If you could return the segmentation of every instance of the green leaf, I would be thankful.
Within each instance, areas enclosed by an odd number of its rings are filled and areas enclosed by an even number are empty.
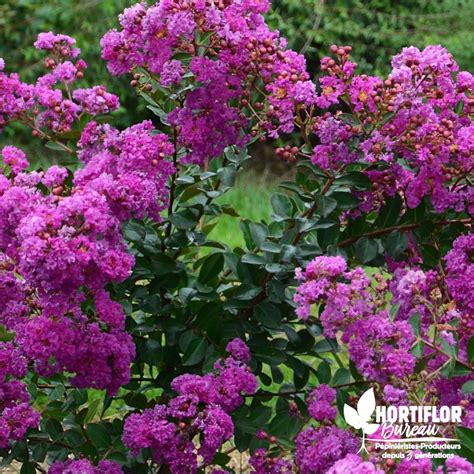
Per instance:
[[[357,208],[360,202],[358,198],[349,192],[335,192],[330,196],[334,199],[336,199],[338,207],[342,210],[347,210]]]
[[[453,376],[463,376],[470,375],[472,374],[472,370],[464,365],[458,362],[455,362],[453,370]]]
[[[256,319],[265,327],[272,329],[280,329],[281,321],[282,316],[280,310],[274,305],[268,302],[264,302],[257,305],[254,310]]]
[[[339,368],[336,372],[333,379],[333,382],[332,382],[334,386],[341,386],[350,383],[351,379],[351,375],[349,370],[344,368]]]
[[[338,204],[336,200],[330,197],[324,196],[317,196],[316,200],[317,204],[317,212],[324,218],[326,218],[330,213],[336,209],[337,205]]]
[[[419,313],[417,312],[411,316],[409,321],[415,336],[419,337],[421,333],[421,317]]]
[[[208,344],[205,338],[194,338],[188,346],[183,356],[183,366],[192,366],[197,364],[203,360],[206,354],[208,348]]]
[[[252,347],[252,352],[255,358],[271,366],[277,366],[286,360],[286,355],[280,350],[269,347],[257,346],[259,347]]]
[[[85,416],[84,420],[84,424],[87,424],[91,422],[94,418],[98,410],[101,400],[99,399],[94,399],[90,404],[87,410],[86,416]]]
[[[316,353],[320,353],[331,352],[334,350],[334,345],[329,341],[325,339],[324,339],[320,341],[319,341],[315,344],[313,349]]]
[[[44,429],[50,436],[52,440],[57,440],[61,437],[63,433],[63,429],[62,425],[58,420],[52,419],[51,418],[46,421]]]
[[[411,353],[418,359],[422,357],[424,353],[424,351],[425,345],[423,341],[418,341],[413,347],[411,350]]]
[[[392,258],[396,258],[404,251],[408,248],[409,244],[409,240],[407,234],[403,232],[397,230],[390,233],[386,240],[386,248],[389,254]]]
[[[458,115],[461,115],[463,113],[464,107],[465,104],[463,100],[459,100],[456,105],[455,110]]]
[[[20,474],[36,474],[36,469],[34,463],[28,462],[24,462],[22,465],[20,472]]]
[[[330,382],[331,378],[331,369],[330,365],[326,361],[322,361],[319,365],[316,374],[318,381],[322,384],[327,384]]]
[[[377,255],[378,250],[378,246],[376,242],[365,237],[358,240],[355,246],[355,255],[358,260],[362,263],[367,263],[374,259]]]
[[[363,173],[354,171],[346,174],[335,180],[335,184],[341,185],[345,185],[361,190],[365,190],[370,189],[372,183],[368,177]]]
[[[268,235],[268,231],[266,226],[262,224],[258,223],[250,223],[249,228],[252,239],[254,243],[257,248],[261,248],[261,247],[263,243],[266,239]]]
[[[95,447],[101,449],[105,449],[111,446],[112,442],[111,437],[105,426],[102,424],[89,424],[86,429],[89,438],[92,442]]]
[[[174,213],[171,217],[171,222],[176,228],[185,230],[190,229],[195,227],[198,221],[197,212],[193,212],[188,209],[178,213]]]
[[[460,442],[463,448],[462,452],[457,454],[464,456],[469,459],[474,459],[474,431],[468,428],[462,427],[457,427],[455,430],[456,435]]]
[[[462,385],[462,389],[463,393],[468,394],[474,392],[474,380],[472,380],[467,382]]]
[[[220,180],[223,185],[229,187],[234,187],[237,171],[235,165],[231,165],[223,168],[218,172],[218,175]]]
[[[266,262],[265,258],[259,255],[248,253],[250,254],[245,254],[242,258],[242,262],[245,263],[252,265],[262,265],[266,263]]]
[[[217,277],[218,274],[222,271],[224,264],[224,257],[221,252],[217,252],[208,256],[205,260],[201,267],[199,275],[199,281],[205,283],[210,281]]]
[[[374,223],[374,227],[379,228],[384,228],[389,227],[396,224],[400,216],[402,204],[401,198],[397,194],[394,198],[389,200],[387,204],[382,207],[377,218]]]
[[[48,141],[45,145],[46,148],[51,149],[57,151],[64,152],[68,152],[63,147],[55,142],[51,141]]]
[[[401,306],[401,303],[396,303],[392,305],[390,309],[390,320],[393,321],[394,321]]]
[[[293,212],[293,206],[291,201],[289,197],[283,194],[279,193],[274,193],[271,198],[271,204],[272,208],[276,215],[280,216],[287,217],[291,216]]]
[[[474,363],[474,336],[472,336],[469,340],[467,347],[467,349],[468,359],[470,363]]]

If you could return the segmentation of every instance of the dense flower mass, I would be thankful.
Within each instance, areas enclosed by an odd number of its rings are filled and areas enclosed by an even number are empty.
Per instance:
[[[28,429],[38,427],[40,415],[29,406],[29,396],[26,387],[19,379],[25,376],[27,371],[27,361],[18,350],[14,348],[13,344],[0,342],[0,449],[8,447],[10,442],[22,439]]]
[[[120,224],[134,217],[143,218],[147,216],[159,222],[161,210],[168,205],[167,179],[174,171],[174,165],[165,158],[173,154],[174,148],[165,134],[157,133],[150,122],[144,122],[120,132],[113,127],[90,121],[80,136],[78,155],[85,165],[73,174],[65,168],[55,165],[44,171],[25,172],[29,164],[23,151],[9,145],[0,150],[5,170],[0,176],[0,276],[2,280],[0,321],[8,330],[15,331],[15,343],[40,374],[47,375],[63,371],[73,374],[70,381],[78,387],[106,388],[112,394],[129,380],[130,366],[136,352],[130,336],[124,331],[125,315],[120,305],[112,300],[104,289],[107,284],[124,280],[130,275],[134,261],[122,239]],[[34,117],[34,132],[45,137],[43,126],[57,132],[64,132],[83,114],[94,115],[107,113],[118,108],[118,97],[106,92],[103,86],[76,90],[70,93],[70,85],[82,75],[85,64],[80,60],[74,65],[64,59],[77,56],[80,51],[73,47],[74,40],[66,36],[47,33],[39,36],[36,46],[54,55],[44,62],[51,72],[39,78],[35,87],[20,83],[18,77],[1,74],[1,79],[8,86],[2,89],[3,116],[30,124]],[[65,129],[62,108],[64,104],[73,113]],[[52,125],[52,118],[61,122],[61,126]],[[94,304],[85,305],[86,299]]]
[[[293,131],[296,106],[312,107],[316,98],[315,87],[309,79],[303,56],[286,49],[286,41],[268,28],[262,15],[269,9],[269,1],[231,1],[224,4],[209,2],[172,0],[159,2],[147,9],[142,2],[126,9],[120,17],[121,29],[108,32],[101,40],[103,58],[107,60],[110,72],[117,75],[135,71],[140,67],[159,77],[159,85],[169,88],[189,87],[184,103],[175,107],[168,117],[169,122],[178,130],[178,141],[188,151],[182,161],[202,164],[208,159],[220,156],[226,146],[246,143],[249,129],[253,127],[253,135],[260,128],[272,136]],[[184,54],[191,56],[189,64],[176,59]],[[259,84],[260,98],[255,99],[252,88]],[[135,73],[135,86],[141,76]],[[155,88],[149,83],[148,92]]]
[[[82,79],[87,65],[81,58],[72,63],[81,51],[74,47],[75,40],[67,36],[50,32],[40,34],[35,44],[36,48],[47,52],[51,55],[45,58],[44,65],[50,71],[38,78],[35,84],[23,83],[17,74],[7,74],[0,69],[0,130],[9,121],[18,120],[32,128],[34,136],[39,136],[48,140],[52,134],[70,132],[75,122],[86,116],[105,114],[118,109],[119,103],[118,97],[106,91],[103,85],[90,88],[72,89],[76,81]]]
[[[283,459],[269,456],[266,450],[262,448],[255,451],[250,460],[250,465],[252,466],[254,474],[289,474],[293,472],[293,467],[292,463],[288,460]]]
[[[452,249],[447,255],[447,274],[443,277],[433,271],[426,272],[418,268],[398,268],[390,279],[380,274],[369,276],[362,268],[346,271],[347,266],[343,257],[317,257],[308,264],[305,270],[296,269],[296,277],[300,282],[294,298],[299,316],[306,320],[313,314],[318,315],[326,337],[340,336],[341,341],[347,345],[349,355],[360,373],[370,380],[384,382],[383,397],[386,403],[394,405],[407,405],[414,387],[410,381],[415,375],[415,359],[413,348],[416,342],[415,333],[422,341],[421,348],[428,362],[427,367],[434,376],[420,379],[429,391],[431,402],[449,406],[467,403],[462,422],[467,426],[472,426],[472,409],[469,403],[473,394],[464,395],[460,389],[463,384],[472,379],[472,374],[445,379],[438,373],[448,361],[445,347],[457,347],[459,362],[468,366],[467,345],[474,334],[470,309],[466,304],[466,290],[458,291],[457,283],[464,281],[460,274],[469,274],[472,264],[468,256],[471,251],[472,233],[456,238]],[[317,420],[330,419],[331,402],[330,389],[322,385],[310,394],[308,411]],[[430,341],[435,327],[439,332],[439,339]],[[444,277],[450,294],[445,295],[443,283]]]
[[[296,440],[296,444],[295,463],[298,467],[301,474],[325,473],[336,461],[344,458],[348,453],[356,453],[359,448],[359,440],[350,432],[332,426],[317,429],[313,428],[309,428],[299,434]]]
[[[0,323],[16,333],[15,341],[40,372],[46,374],[58,369],[76,373],[75,382],[80,386],[108,387],[112,393],[128,379],[129,367],[134,351],[130,336],[123,332],[124,317],[122,309],[108,297],[102,288],[110,281],[120,281],[128,276],[133,262],[120,238],[118,221],[112,214],[103,196],[95,192],[85,190],[64,196],[42,193],[35,182],[21,183],[18,175],[13,181],[5,180],[5,186],[0,195],[0,205],[2,220],[2,244],[0,249],[2,261],[1,278],[6,286],[2,296]],[[85,296],[84,289],[98,303],[95,314],[85,315],[80,307]],[[107,323],[109,330],[104,332],[100,325],[100,321]],[[28,317],[31,310],[34,317]],[[97,371],[91,371],[93,365]]]
[[[348,345],[349,354],[361,373],[368,378],[385,382],[389,375],[400,377],[410,374],[414,370],[415,359],[410,352],[414,339],[410,326],[406,321],[392,321],[388,312],[378,304],[379,293],[385,290],[383,283],[379,278],[378,288],[371,288],[371,281],[362,268],[346,271],[346,261],[341,257],[318,257],[309,264],[304,272],[300,269],[296,269],[296,276],[301,282],[297,289],[294,299],[298,306],[297,314],[305,320],[311,315],[311,305],[324,302],[324,309],[319,316],[326,336],[335,337],[338,332],[342,331],[341,340]]]
[[[446,261],[448,273],[447,284],[450,293],[456,302],[457,307],[471,315],[474,311],[474,302],[472,296],[474,293],[474,234],[470,233],[455,240],[453,247],[446,256]],[[474,326],[472,326],[470,331],[474,331]]]
[[[376,467],[373,463],[365,461],[357,455],[353,454],[347,454],[344,458],[339,460],[328,470],[328,474],[343,474],[347,473],[360,474],[382,474],[385,472],[383,470]]]
[[[158,220],[160,211],[167,203],[166,181],[174,166],[164,158],[174,150],[163,134],[151,135],[153,128],[148,121],[120,133],[109,127],[105,129],[108,133],[97,135],[98,127],[92,121],[81,141],[81,156],[86,162],[85,167],[77,171],[69,188],[66,182],[68,171],[55,166],[46,173],[16,174],[12,168],[25,158],[20,150],[4,150],[2,154],[13,171],[9,179],[3,174],[0,195],[0,215],[3,223],[0,237],[3,266],[2,276],[15,291],[4,293],[0,322],[16,332],[16,341],[41,373],[46,374],[54,370],[66,370],[77,374],[72,380],[79,387],[107,388],[113,393],[129,379],[129,365],[135,353],[130,336],[124,332],[124,315],[120,305],[112,301],[104,291],[105,285],[113,281],[123,281],[131,272],[133,260],[121,238],[120,223],[134,216],[143,217],[147,215]],[[84,314],[80,304],[89,296],[95,304],[95,313]],[[27,308],[33,302],[37,317],[26,319]],[[21,274],[24,281],[16,280],[14,274]],[[48,187],[45,193],[39,188],[40,184]],[[100,324],[107,324],[108,330],[104,332]]]
[[[339,113],[326,113],[314,119],[313,130],[320,143],[314,147],[312,162],[326,170],[337,170],[352,163],[361,162],[370,167],[365,172],[373,184],[370,190],[356,192],[361,202],[356,215],[379,209],[384,200],[398,193],[403,195],[409,208],[416,208],[425,197],[429,197],[436,211],[441,212],[450,209],[474,213],[474,194],[469,181],[474,165],[474,129],[470,116],[473,110],[474,77],[468,72],[458,72],[458,66],[448,51],[440,46],[428,46],[422,52],[414,47],[406,48],[392,59],[392,70],[387,79],[355,74],[355,65],[348,56],[352,48],[332,46],[331,50],[337,59],[326,57],[321,62],[323,71],[329,74],[319,79],[320,91],[316,104],[325,108],[338,103],[347,105],[353,113],[349,121]]]
[[[91,462],[86,459],[80,460],[69,460],[65,462],[55,462],[48,471],[49,474],[122,474],[123,471],[120,465],[114,462],[103,460],[99,462],[97,466],[94,466]]]
[[[334,405],[336,397],[336,391],[324,384],[322,384],[312,391],[307,399],[308,407],[308,411],[312,418],[318,421],[330,420],[331,421],[335,420],[337,413],[337,411]]]
[[[151,448],[155,463],[168,465],[171,471],[176,474],[195,473],[198,469],[198,455],[202,458],[206,464],[210,463],[223,443],[232,437],[234,430],[233,422],[229,414],[244,403],[243,394],[253,395],[257,388],[257,379],[250,371],[245,362],[234,356],[238,347],[238,355],[245,352],[245,359],[248,359],[248,349],[241,339],[234,339],[226,346],[230,356],[216,363],[216,374],[198,375],[185,374],[174,379],[171,386],[179,394],[165,405],[157,405],[152,409],[147,409],[141,414],[132,414],[127,418],[124,428],[123,442],[136,456],[142,448]],[[199,446],[195,446],[195,439],[199,439]]]

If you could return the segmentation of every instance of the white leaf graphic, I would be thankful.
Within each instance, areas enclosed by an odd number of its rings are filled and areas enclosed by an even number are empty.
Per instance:
[[[358,402],[357,407],[358,416],[361,423],[366,423],[371,419],[372,415],[375,410],[376,406],[376,402],[374,394],[373,388],[368,389],[361,397]]]
[[[365,423],[363,426],[363,432],[366,434],[371,435],[376,432],[379,427],[379,424],[373,424]]]
[[[362,425],[361,424],[357,411],[353,408],[346,404],[344,404],[344,417],[346,422],[353,427],[357,429],[360,429]]]

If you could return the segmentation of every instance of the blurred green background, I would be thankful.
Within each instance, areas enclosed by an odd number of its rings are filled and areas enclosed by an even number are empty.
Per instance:
[[[310,70],[316,76],[318,72],[319,59],[326,54],[331,43],[352,45],[354,59],[359,63],[361,71],[370,74],[386,74],[390,69],[390,58],[404,46],[413,45],[421,48],[428,44],[441,44],[451,51],[462,69],[474,71],[474,0],[274,0],[268,20],[272,27],[280,30],[294,50],[305,52]],[[42,72],[41,57],[32,45],[38,33],[44,31],[61,32],[75,37],[89,66],[84,84],[103,84],[120,97],[122,106],[117,116],[118,127],[146,119],[147,112],[143,104],[138,101],[132,89],[128,85],[129,77],[115,78],[107,73],[105,65],[100,59],[99,39],[107,30],[117,25],[117,15],[126,7],[136,2],[124,0],[0,0],[0,57],[5,58],[7,71],[18,71],[24,81],[31,81]],[[251,151],[255,158],[249,168],[238,181],[236,188],[221,199],[232,205],[242,216],[256,220],[270,218],[269,197],[284,173],[292,172],[273,157],[269,147],[259,147]],[[235,245],[241,244],[238,219],[226,217],[213,232],[213,236]],[[0,147],[7,142],[25,148],[30,153],[42,153],[42,149],[32,145],[29,134],[8,127],[0,137]]]

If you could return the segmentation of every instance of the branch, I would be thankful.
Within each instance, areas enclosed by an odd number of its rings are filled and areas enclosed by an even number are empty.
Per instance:
[[[431,348],[441,354],[447,357],[456,361],[456,362],[472,371],[473,369],[474,371],[474,365],[469,365],[468,363],[464,362],[458,358],[453,356],[446,352],[441,348],[434,344],[421,338],[418,340],[423,343],[427,346]]]
[[[175,167],[175,173],[171,176],[170,195],[168,207],[168,214],[167,216],[169,221],[165,233],[164,237],[162,241],[162,252],[164,252],[166,248],[165,245],[165,240],[170,237],[172,229],[171,216],[172,216],[175,197],[176,181],[178,174],[178,155],[177,136],[177,132],[175,128],[173,130],[173,140],[174,148],[173,159],[173,163]]]
[[[260,396],[261,397],[273,397],[288,396],[307,393],[313,390],[311,387],[310,389],[298,390],[294,390],[281,392],[275,393],[277,392],[260,391],[252,395],[247,394],[243,395],[245,398],[256,397]],[[343,384],[333,385],[330,387],[335,388],[340,388],[359,385],[375,383],[375,381],[370,380],[364,381],[356,381]]]
[[[382,236],[391,232],[395,230],[399,230],[403,231],[412,230],[420,227],[421,223],[414,223],[410,224],[402,224],[388,227],[383,229],[379,229],[362,234],[342,241],[337,244],[338,247],[345,247],[349,246],[354,243],[361,238],[365,237],[370,238],[374,238]],[[474,222],[473,218],[455,220],[457,219],[446,220],[431,222],[435,226],[441,226],[453,224],[458,223],[466,224],[470,224]]]

